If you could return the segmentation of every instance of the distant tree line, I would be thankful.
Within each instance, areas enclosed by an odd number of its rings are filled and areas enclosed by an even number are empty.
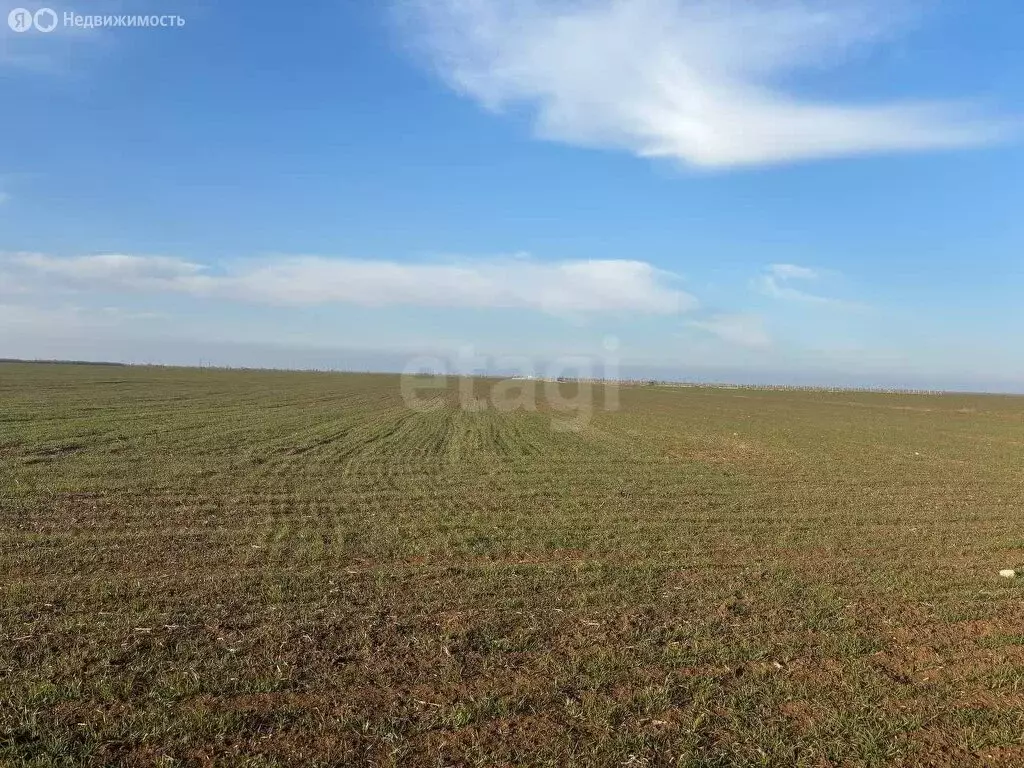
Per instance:
[[[42,364],[81,365],[113,366],[120,367],[126,367],[126,363],[97,361],[75,360],[47,359],[29,359],[7,358],[0,358],[0,363]]]

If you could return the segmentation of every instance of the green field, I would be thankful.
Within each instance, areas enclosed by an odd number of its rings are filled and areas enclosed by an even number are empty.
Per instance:
[[[461,409],[456,379],[429,411],[406,408],[397,376],[51,365],[2,364],[0,373],[0,763],[43,765],[781,765],[1023,765],[1024,761],[1024,580],[999,578],[999,569],[1024,566],[1024,398],[638,386],[620,389],[618,409],[598,386],[593,414],[577,431],[551,428],[560,417],[541,395],[538,410]]]

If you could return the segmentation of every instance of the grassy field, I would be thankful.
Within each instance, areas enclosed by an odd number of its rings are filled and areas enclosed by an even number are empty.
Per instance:
[[[0,373],[0,762],[39,765],[806,765],[1024,765],[1024,581],[999,578],[998,570],[1024,565],[1024,398],[644,387],[622,388],[617,411],[604,410],[605,392],[598,387],[594,416],[577,432],[555,428],[543,397],[537,411],[460,408],[454,379],[434,410],[409,410],[396,376],[3,364]]]

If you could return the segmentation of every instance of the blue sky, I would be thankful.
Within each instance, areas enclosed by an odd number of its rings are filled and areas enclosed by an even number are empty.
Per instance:
[[[617,338],[616,363],[631,371],[683,378],[1024,390],[1024,217],[1021,212],[1024,21],[1012,0],[707,2],[700,0],[400,0],[377,3],[311,0],[298,10],[264,2],[99,2],[49,5],[60,15],[177,14],[185,26],[13,32],[3,21],[16,5],[35,12],[42,4],[7,0],[0,23],[0,356],[94,358],[194,364],[393,368],[420,354],[453,358],[470,347],[496,369],[505,355],[526,356],[539,371],[563,355],[606,356],[605,339]]]

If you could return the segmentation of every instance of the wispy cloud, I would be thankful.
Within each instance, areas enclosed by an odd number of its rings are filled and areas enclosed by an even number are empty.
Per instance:
[[[761,293],[777,299],[856,309],[865,309],[864,305],[856,302],[820,295],[795,286],[794,283],[805,283],[819,280],[821,273],[812,268],[791,264],[772,264],[767,267],[762,275],[755,279],[754,285]]]
[[[0,327],[9,333],[0,333],[0,339],[4,339],[11,332],[16,335],[28,330],[35,332],[43,331],[57,333],[119,327],[129,323],[133,324],[143,321],[166,319],[165,315],[158,313],[133,311],[111,306],[101,307],[80,306],[72,304],[40,305],[25,303],[14,303],[0,302]]]
[[[768,273],[773,277],[781,280],[796,279],[813,280],[819,278],[819,271],[808,267],[791,264],[773,264],[768,267]]]
[[[894,12],[870,0],[739,0],[727,3],[683,0],[396,0],[406,27],[448,85],[494,111],[521,104],[534,111],[536,131],[541,137],[585,146],[618,148],[646,157],[664,157],[707,168],[766,164],[880,152],[940,149],[990,143],[1005,136],[1006,126],[964,103],[913,101],[854,105],[810,100],[787,92],[778,84],[792,72],[834,60],[858,45],[876,43],[885,37]]]
[[[3,205],[11,200],[10,188],[13,175],[0,173],[0,205]]]
[[[649,314],[675,314],[695,308],[697,301],[675,286],[673,276],[639,260],[591,260],[544,262],[524,256],[429,263],[418,263],[313,257],[287,257],[228,265],[224,270],[174,257],[115,254],[90,255],[62,258],[44,254],[22,253],[0,257],[0,278],[20,286],[45,284],[48,290],[107,292],[161,292],[280,305],[308,305],[338,303],[359,305],[527,309],[562,315],[603,312],[629,312]]]
[[[14,73],[68,77],[81,77],[85,57],[108,49],[116,36],[101,28],[65,25],[63,19],[65,13],[96,15],[102,16],[126,14],[131,9],[141,13],[145,7],[131,0],[90,0],[73,8],[48,3],[43,0],[24,2],[10,0],[0,11],[0,71],[7,69]],[[14,31],[8,24],[8,15],[16,6],[34,13],[48,6],[57,13],[58,23],[54,29],[46,33],[33,29],[21,32]]]
[[[765,327],[763,319],[756,315],[744,314],[717,314],[705,319],[689,321],[687,325],[693,328],[699,329],[711,334],[721,340],[731,344],[752,349],[766,349],[772,347],[772,340]]]

